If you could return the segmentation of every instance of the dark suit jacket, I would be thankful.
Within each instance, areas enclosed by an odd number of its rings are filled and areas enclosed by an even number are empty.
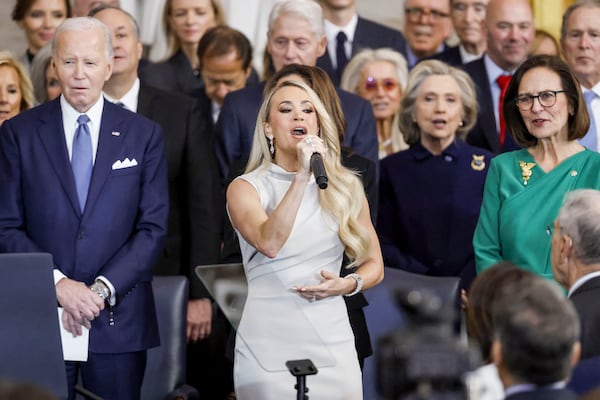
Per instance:
[[[154,87],[169,91],[187,95],[195,97],[204,91],[204,83],[200,74],[194,71],[187,57],[182,50],[178,50],[173,56],[163,62],[146,65],[140,72],[140,80]]]
[[[586,282],[572,293],[570,297],[577,311],[580,318],[581,328],[581,359],[585,359],[591,357],[600,356],[600,309],[597,304],[598,298],[600,294],[600,277],[595,277]]]
[[[470,76],[475,84],[477,91],[477,97],[479,108],[477,120],[476,124],[467,136],[467,142],[474,146],[490,150],[495,153],[499,153],[518,149],[519,147],[514,140],[508,131],[506,133],[504,146],[500,149],[499,140],[499,136],[497,132],[494,109],[494,105],[490,88],[490,81],[485,66],[483,57],[462,66],[463,68]]]
[[[440,53],[436,54],[429,58],[441,61],[453,66],[459,67],[463,67],[463,61],[460,53],[459,46],[448,46]]]
[[[517,393],[513,395],[506,397],[505,400],[575,400],[576,398],[574,393],[567,389],[539,389],[539,390]]]
[[[154,269],[157,275],[184,275],[190,279],[190,298],[203,298],[210,296],[195,274],[196,265],[219,263],[222,232],[222,219],[217,211],[222,207],[221,186],[212,149],[204,137],[207,128],[197,105],[190,98],[161,90],[141,83],[138,97],[138,108],[137,112],[158,123],[163,129],[168,169],[170,206],[168,232],[165,248]]]
[[[358,21],[352,45],[352,57],[361,50],[367,48],[375,49],[380,48],[390,48],[397,51],[405,56],[406,42],[404,35],[399,31],[364,18],[358,17]],[[336,87],[341,83],[337,72],[334,68],[328,52],[327,52],[317,60],[317,66],[323,68],[328,74]]]
[[[85,209],[80,213],[73,175],[65,141],[60,100],[56,99],[27,111],[4,123],[0,131],[0,252],[47,252],[52,254],[55,266],[70,278],[90,285],[99,274],[104,276],[115,286],[117,302],[113,309],[114,325],[109,325],[109,306],[92,322],[89,350],[98,353],[119,353],[137,351],[158,345],[159,339],[151,283],[151,267],[163,246],[168,216],[167,172],[161,128],[152,121],[105,101],[100,129],[98,147]],[[139,165],[130,168],[112,169],[113,163],[126,158],[135,159]]]
[[[255,126],[262,100],[265,83],[261,83],[230,93],[226,96],[215,129],[215,145],[216,155],[222,179],[226,179],[229,175],[229,169],[234,161],[248,158],[251,149]],[[340,89],[336,89],[347,121],[347,129],[343,144],[353,149],[356,153],[377,163],[378,159],[378,146],[375,121],[370,103],[355,95]]]
[[[154,87],[168,91],[187,95],[196,99],[204,93],[204,82],[201,74],[193,69],[187,57],[182,50],[178,50],[175,54],[165,61],[158,63],[149,63],[139,70],[139,74],[140,80]],[[253,84],[258,83],[258,75],[253,68],[248,79],[248,84]]]

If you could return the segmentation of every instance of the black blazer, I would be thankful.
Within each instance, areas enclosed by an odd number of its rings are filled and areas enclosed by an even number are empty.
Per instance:
[[[358,21],[352,46],[352,57],[361,50],[367,48],[377,49],[378,48],[391,48],[406,56],[406,41],[404,35],[399,31],[364,18],[358,17]],[[332,65],[332,61],[327,51],[326,53],[317,60],[317,66],[325,70],[330,77],[335,86],[339,86],[340,82],[337,72]]]
[[[538,390],[528,391],[514,394],[506,397],[505,400],[575,400],[576,397],[574,393],[567,389],[540,389]]]
[[[490,88],[490,81],[485,66],[483,57],[479,59],[466,64],[462,67],[471,77],[477,89],[477,99],[479,107],[476,124],[469,133],[466,141],[471,145],[489,150],[495,153],[499,153],[518,149],[519,147],[507,130],[504,145],[501,149],[499,143],[499,137],[496,128],[496,124],[492,94]]]
[[[194,267],[201,264],[219,263],[222,226],[222,220],[220,211],[222,202],[220,184],[212,150],[207,143],[202,142],[202,135],[206,128],[203,124],[197,104],[192,99],[155,88],[142,83],[138,97],[138,113],[143,115],[156,122],[164,129],[165,149],[168,167],[170,207],[166,245],[154,269],[154,273],[161,275],[186,275],[190,282],[190,297],[195,298],[210,297],[195,274]]]
[[[204,90],[204,83],[200,74],[194,71],[187,57],[182,50],[178,50],[175,54],[165,61],[147,65],[140,72],[140,80],[150,85],[164,90],[188,95],[195,98]]]
[[[432,59],[438,60],[446,63],[452,66],[461,67],[464,65],[462,58],[460,53],[459,46],[446,46],[444,50],[440,53],[434,55],[429,58]]]
[[[570,297],[577,311],[580,318],[581,328],[581,346],[582,348],[581,359],[584,359],[596,356],[600,356],[600,310],[597,305],[597,300],[600,293],[600,277],[595,277],[586,282],[572,293]]]

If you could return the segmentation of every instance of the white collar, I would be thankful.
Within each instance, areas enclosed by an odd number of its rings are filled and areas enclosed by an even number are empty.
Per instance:
[[[119,99],[115,99],[105,93],[104,94],[108,101],[115,103],[121,102],[129,111],[137,112],[138,101],[140,85],[140,81],[137,77],[130,89]]]
[[[349,43],[353,43],[356,29],[358,21],[358,15],[355,13],[349,22],[345,26],[341,27],[334,24],[326,19],[324,20],[325,34],[329,43],[333,43],[335,46],[337,34],[342,30],[345,34]]]
[[[596,277],[600,276],[600,270],[598,271],[591,272],[581,277],[577,280],[575,282],[570,288],[568,293],[568,297],[572,297],[571,296],[576,290],[582,286],[588,281]]]

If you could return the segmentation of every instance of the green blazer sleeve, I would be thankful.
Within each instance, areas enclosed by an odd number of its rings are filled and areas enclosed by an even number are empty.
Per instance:
[[[478,274],[484,270],[497,263],[502,261],[502,253],[500,244],[499,225],[499,211],[501,207],[500,190],[500,169],[495,159],[492,159],[485,183],[483,199],[479,218],[474,235],[473,244],[475,255],[476,270]]]

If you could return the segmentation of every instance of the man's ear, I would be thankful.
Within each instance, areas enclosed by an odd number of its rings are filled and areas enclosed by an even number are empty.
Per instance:
[[[503,363],[502,354],[502,346],[499,340],[495,340],[492,342],[491,351],[491,359],[494,364],[499,368],[502,364]]]
[[[571,257],[573,249],[573,243],[572,239],[569,235],[563,234],[560,237],[560,260],[564,260],[565,261],[569,259],[569,257]]]
[[[571,357],[571,365],[574,366],[579,362],[581,354],[581,345],[580,341],[578,341],[573,344],[573,349]]]

